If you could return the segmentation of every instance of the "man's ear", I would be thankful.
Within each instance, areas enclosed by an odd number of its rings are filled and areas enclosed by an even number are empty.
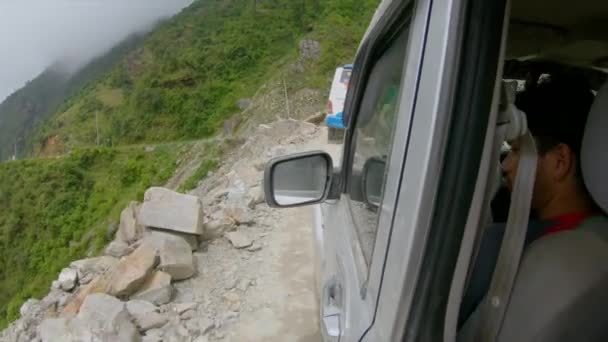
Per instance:
[[[551,153],[554,159],[552,162],[553,176],[556,181],[561,181],[572,175],[575,171],[575,163],[576,163],[574,154],[571,148],[567,144],[560,143],[554,147]]]

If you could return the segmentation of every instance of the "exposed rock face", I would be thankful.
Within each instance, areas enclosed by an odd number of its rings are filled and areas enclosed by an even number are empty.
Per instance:
[[[203,221],[202,204],[199,198],[195,196],[181,194],[164,188],[156,187],[152,187],[146,191],[144,203],[138,213],[138,223],[145,226],[172,230],[185,233],[200,235],[203,233]]]

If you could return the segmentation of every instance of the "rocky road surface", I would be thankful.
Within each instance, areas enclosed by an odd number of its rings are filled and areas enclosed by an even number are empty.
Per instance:
[[[104,256],[76,261],[61,272],[45,298],[28,300],[21,309],[21,318],[0,334],[0,341],[127,341],[166,342],[251,341],[284,341],[305,342],[320,341],[317,302],[314,281],[314,237],[311,207],[276,210],[265,205],[261,188],[264,165],[270,158],[294,152],[327,149],[337,162],[340,152],[340,145],[326,145],[327,132],[325,128],[299,121],[283,120],[257,127],[241,146],[225,157],[222,166],[203,180],[189,195],[181,195],[164,188],[152,188],[146,194],[144,204],[134,203],[124,210],[115,239],[107,248]]]

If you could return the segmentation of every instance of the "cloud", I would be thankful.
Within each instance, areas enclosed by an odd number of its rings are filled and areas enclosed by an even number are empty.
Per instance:
[[[68,60],[71,65],[80,66],[109,50],[113,46],[131,34],[137,32],[145,32],[160,19],[170,17],[192,2],[192,0],[0,0],[0,101],[58,60]]]

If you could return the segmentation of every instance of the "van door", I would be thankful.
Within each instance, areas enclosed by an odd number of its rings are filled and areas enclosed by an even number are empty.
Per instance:
[[[354,86],[346,102],[350,122],[345,143],[341,174],[344,188],[340,200],[323,205],[325,257],[321,296],[321,313],[322,331],[325,341],[359,341],[373,324],[382,273],[393,215],[397,188],[405,155],[405,138],[408,134],[425,36],[429,6],[427,1],[420,1],[415,7],[413,2],[402,1],[392,3],[368,36],[357,56],[352,82]]]

